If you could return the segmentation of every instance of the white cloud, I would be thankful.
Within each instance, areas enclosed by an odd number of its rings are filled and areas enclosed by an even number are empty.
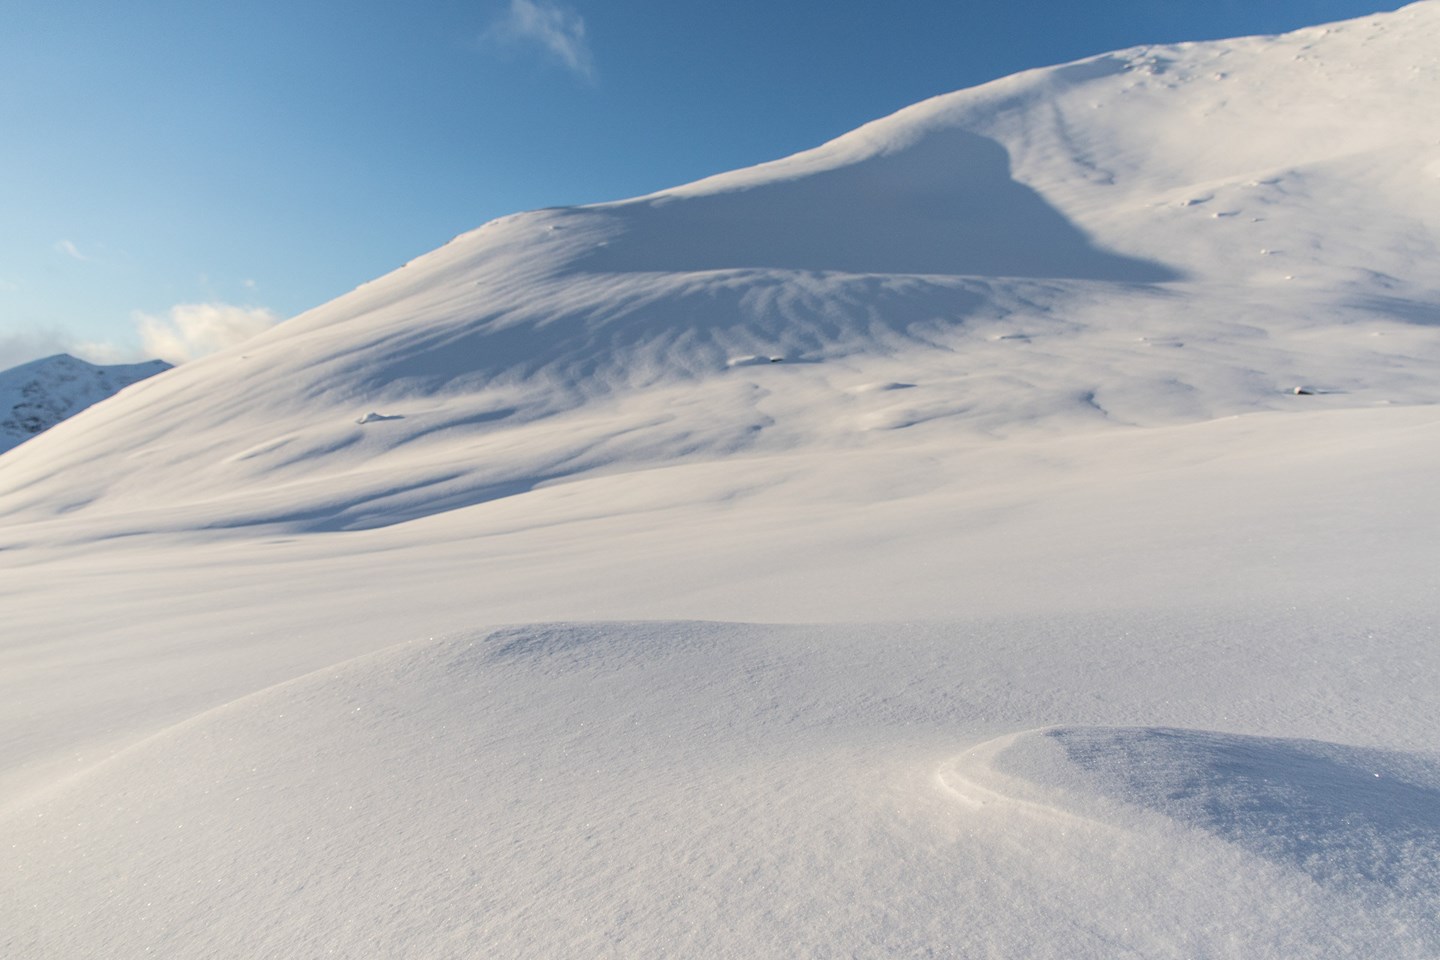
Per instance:
[[[75,244],[71,241],[67,239],[61,239],[54,244],[55,250],[78,261],[84,262],[88,262],[91,258],[81,253]]]
[[[59,328],[33,328],[0,334],[0,371],[38,359],[64,353],[98,364],[131,363],[142,359],[134,348],[110,343],[82,340]]]
[[[588,46],[584,19],[572,9],[546,0],[511,0],[508,14],[489,31],[489,36],[508,42],[536,44],[568,69],[592,83],[595,75],[592,56]]]
[[[70,340],[65,352],[92,363],[104,365],[111,364],[131,364],[155,358],[143,355],[134,345],[122,345],[109,342],[88,340]]]
[[[69,351],[70,343],[67,338],[55,331],[42,331],[38,330],[7,334],[0,337],[0,371],[43,357]]]
[[[61,327],[34,327],[0,332],[0,371],[57,353],[66,353],[97,364],[133,363],[156,358],[179,363],[237,344],[273,326],[280,319],[269,309],[237,306],[221,303],[178,304],[161,317],[137,312],[133,315],[142,344],[84,339]]]
[[[145,353],[173,363],[181,363],[240,343],[272,327],[280,320],[272,311],[262,308],[245,307],[221,303],[199,303],[174,305],[163,318],[138,312],[135,316]]]

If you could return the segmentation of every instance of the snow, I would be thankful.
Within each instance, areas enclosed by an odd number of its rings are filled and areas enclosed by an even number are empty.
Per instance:
[[[1433,894],[1440,867],[1440,763],[1434,755],[1357,748],[1306,740],[1256,737],[1164,728],[1064,728],[1010,737],[998,764],[1012,775],[1019,771],[1032,783],[1060,778],[1072,794],[1099,796],[1155,811],[1175,821],[1227,841],[1265,859],[1295,866],[1322,886],[1364,890],[1371,886],[1400,890],[1414,900],[1415,920],[1433,925],[1437,921],[1424,902]]]
[[[65,354],[59,354],[23,364],[0,372],[0,454],[101,400],[106,399],[125,387],[170,368],[170,364],[158,360],[135,364],[95,365]]]
[[[0,849],[0,952],[7,956],[620,956],[1433,957],[1440,948],[1433,904],[1440,879],[1440,648],[1434,479],[1440,469],[1436,254],[1440,2],[1278,37],[1124,51],[935,98],[801,155],[625,202],[526,213],[494,222],[245,344],[145,380],[0,457]]]

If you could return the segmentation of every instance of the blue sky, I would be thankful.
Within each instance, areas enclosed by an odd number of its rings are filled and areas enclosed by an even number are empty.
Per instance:
[[[178,0],[7,0],[0,52],[0,367],[67,347],[114,360],[161,342],[221,342],[231,329],[256,327],[323,302],[494,217],[521,209],[619,199],[792,153],[919,100],[1025,69],[1139,44],[1275,32],[1402,6],[1381,0],[1210,0],[1033,0],[882,3],[734,0],[724,4],[680,4],[641,0],[414,0],[407,4],[362,0],[236,0],[222,5]]]

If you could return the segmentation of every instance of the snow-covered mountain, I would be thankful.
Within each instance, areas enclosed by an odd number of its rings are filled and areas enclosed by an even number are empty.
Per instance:
[[[1136,49],[1023,74],[919,104],[801,155],[633,200],[505,217],[242,346],[206,359],[48,438],[29,457],[0,465],[0,512],[34,520],[81,500],[85,517],[124,516],[123,527],[279,524],[307,529],[379,526],[600,469],[855,441],[855,433],[945,419],[962,432],[1004,433],[1085,424],[1173,424],[1295,405],[1295,386],[1328,391],[1328,405],[1435,400],[1436,236],[1440,226],[1440,113],[1428,108],[1438,69],[1425,41],[1435,27],[1435,6],[1422,2],[1389,16],[1272,38]],[[805,411],[833,410],[821,423],[765,408],[806,391]],[[789,364],[762,376],[732,362],[747,356],[784,356]],[[870,379],[917,383],[908,393],[851,394]],[[616,405],[634,409],[598,432],[594,413]],[[112,465],[102,473],[69,468],[103,457]],[[357,425],[371,411],[396,419]]]
[[[0,372],[0,454],[128,386],[170,368],[170,364],[157,360],[137,364],[95,365],[66,354],[59,354],[26,363]]]
[[[934,98],[796,156],[634,199],[504,217],[243,345],[143,382],[0,457],[0,850],[0,951],[7,956],[657,956],[1434,957],[1440,950],[1440,668],[1436,474],[1439,470],[1440,0],[1283,36],[1125,50]]]

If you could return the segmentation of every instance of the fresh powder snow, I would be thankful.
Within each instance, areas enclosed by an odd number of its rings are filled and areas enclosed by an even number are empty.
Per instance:
[[[0,955],[25,958],[174,956],[1279,958],[1440,955],[1440,501],[1440,280],[1440,0],[1281,36],[1125,50],[933,98],[799,155],[630,200],[505,217],[236,347],[158,374],[0,454],[0,850]]]

